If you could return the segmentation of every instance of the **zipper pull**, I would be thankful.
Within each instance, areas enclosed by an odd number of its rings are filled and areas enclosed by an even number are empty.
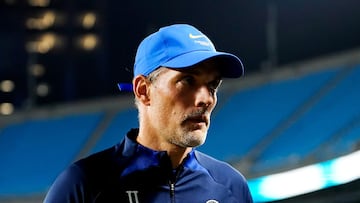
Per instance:
[[[174,181],[173,183],[170,179],[169,181],[170,193],[170,199],[171,203],[175,203],[175,186]]]
[[[174,183],[170,181],[169,185],[170,183],[170,193],[171,197],[174,197],[175,193],[175,187]]]
[[[182,164],[181,166],[174,170],[173,171],[173,177],[169,180],[170,194],[171,199],[171,203],[175,203],[175,183],[178,178],[180,174],[183,169],[183,168]]]

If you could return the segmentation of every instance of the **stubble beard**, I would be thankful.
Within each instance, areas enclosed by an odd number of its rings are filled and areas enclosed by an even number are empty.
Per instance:
[[[206,110],[208,109],[204,108],[193,112],[185,116],[182,121],[181,124],[179,139],[179,143],[178,144],[183,147],[194,147],[201,146],[205,142],[210,123],[210,119],[206,116],[204,115],[211,114]],[[198,124],[192,122],[193,119],[197,120],[201,120],[201,122],[203,122],[205,126],[198,126]]]
[[[169,141],[175,145],[185,148],[190,147],[194,147],[201,146],[205,142],[207,135],[208,128],[205,131],[201,129],[194,129],[190,127],[186,126],[183,126],[177,136],[173,136]]]

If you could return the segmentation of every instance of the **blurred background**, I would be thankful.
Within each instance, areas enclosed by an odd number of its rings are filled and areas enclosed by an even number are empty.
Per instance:
[[[242,79],[227,81],[221,88],[218,105],[213,114],[213,121],[206,144],[199,149],[238,168],[248,179],[256,202],[360,202],[360,157],[358,152],[360,148],[360,1],[356,0],[238,0],[160,1],[76,0],[0,0],[0,202],[40,202],[53,180],[71,162],[119,142],[128,129],[137,126],[137,116],[131,93],[119,92],[116,83],[121,82],[131,82],[134,59],[137,46],[143,38],[163,26],[178,23],[187,23],[196,26],[212,40],[218,50],[233,53],[241,58],[247,72]],[[317,173],[309,173],[308,167]],[[297,173],[305,168],[305,173]],[[295,172],[295,176],[287,176]]]
[[[12,106],[16,110],[38,106],[118,95],[116,82],[131,82],[131,72],[137,45],[148,34],[155,31],[161,26],[177,23],[189,23],[195,25],[212,39],[219,50],[225,50],[236,54],[243,60],[247,73],[262,71],[286,64],[355,48],[360,45],[360,27],[359,0],[317,0],[313,1],[303,0],[282,1],[278,0],[206,1],[129,1],[125,2],[112,0],[97,1],[93,0],[0,0],[0,101],[3,106]]]

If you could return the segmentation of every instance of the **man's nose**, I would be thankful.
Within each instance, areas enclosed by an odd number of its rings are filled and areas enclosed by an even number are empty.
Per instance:
[[[198,106],[206,106],[206,107],[210,106],[214,104],[216,100],[216,96],[214,92],[211,92],[208,87],[204,86],[201,86],[196,92],[196,98],[195,105]]]

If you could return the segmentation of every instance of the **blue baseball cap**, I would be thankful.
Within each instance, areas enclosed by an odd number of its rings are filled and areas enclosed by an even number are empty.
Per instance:
[[[236,56],[229,53],[217,51],[214,45],[208,37],[196,28],[187,24],[175,24],[161,28],[156,32],[145,38],[140,44],[137,50],[134,67],[134,76],[141,75],[147,76],[156,69],[163,66],[164,67],[178,69],[187,68],[208,59],[213,58],[216,63],[219,63],[219,67],[222,77],[229,78],[238,78],[244,74],[244,67],[240,59]],[[120,90],[130,90],[130,86],[123,84],[118,84]]]

